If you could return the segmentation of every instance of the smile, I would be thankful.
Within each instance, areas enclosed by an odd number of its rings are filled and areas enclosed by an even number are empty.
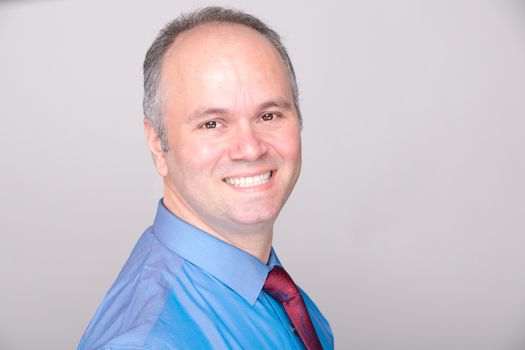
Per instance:
[[[250,177],[229,177],[224,179],[225,182],[235,187],[244,187],[242,188],[259,186],[267,183],[271,177],[274,171],[269,171],[269,172],[262,174]]]

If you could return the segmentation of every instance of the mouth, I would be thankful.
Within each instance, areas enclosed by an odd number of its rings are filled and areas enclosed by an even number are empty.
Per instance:
[[[253,176],[247,177],[228,177],[223,179],[223,181],[230,185],[234,187],[247,188],[259,186],[263,185],[269,182],[275,171],[268,171],[268,172],[261,174]]]

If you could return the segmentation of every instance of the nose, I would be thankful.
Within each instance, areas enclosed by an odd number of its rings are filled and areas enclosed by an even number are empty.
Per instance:
[[[236,129],[232,138],[230,141],[230,158],[233,160],[242,160],[253,161],[258,159],[267,152],[267,147],[265,143],[261,138],[261,135],[250,125],[241,125]]]

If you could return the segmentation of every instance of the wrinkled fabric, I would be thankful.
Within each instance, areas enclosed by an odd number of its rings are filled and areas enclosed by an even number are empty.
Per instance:
[[[166,209],[160,200],[154,225],[149,227],[139,239],[128,260],[85,331],[78,346],[78,350],[195,349],[304,349],[281,304],[261,289],[273,266],[283,266],[272,249],[268,265],[253,256],[202,231],[178,218]],[[300,290],[316,331],[324,349],[333,349],[333,337],[329,324],[310,298]]]

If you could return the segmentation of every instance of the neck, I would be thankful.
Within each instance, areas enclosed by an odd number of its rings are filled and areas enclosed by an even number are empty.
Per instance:
[[[181,219],[209,234],[256,257],[266,265],[268,262],[272,246],[273,230],[273,224],[264,223],[247,225],[247,224],[236,223],[224,224],[213,222],[213,220],[204,220],[200,217],[188,207],[176,201],[170,200],[170,196],[165,196],[162,201],[166,208]]]
[[[213,231],[205,231],[210,234],[256,257],[266,265],[268,262],[272,245],[272,232],[261,234],[229,234],[227,235]]]

